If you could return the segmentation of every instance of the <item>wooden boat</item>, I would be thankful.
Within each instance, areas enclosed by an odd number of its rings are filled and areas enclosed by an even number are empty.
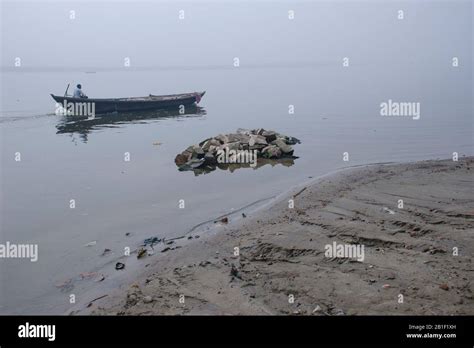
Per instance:
[[[147,110],[162,109],[192,105],[200,102],[206,91],[202,92],[197,92],[181,94],[163,95],[159,96],[151,94],[147,97],[113,98],[108,99],[88,98],[77,98],[66,96],[58,96],[51,94],[52,98],[58,103],[62,105],[67,110],[73,110],[73,112],[79,110],[91,110],[93,105],[95,114],[100,114],[114,112],[125,112]]]

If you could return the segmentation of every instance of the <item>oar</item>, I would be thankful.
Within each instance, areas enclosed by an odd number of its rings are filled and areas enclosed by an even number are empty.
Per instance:
[[[68,82],[67,88],[65,92],[64,97],[68,96],[67,95],[67,93],[70,85]]]

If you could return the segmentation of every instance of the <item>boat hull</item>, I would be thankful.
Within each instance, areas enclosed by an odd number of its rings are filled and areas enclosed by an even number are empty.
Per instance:
[[[178,94],[173,95],[141,97],[108,99],[86,98],[79,98],[51,95],[53,99],[67,110],[73,110],[73,113],[77,113],[77,110],[92,110],[93,108],[95,114],[100,114],[116,112],[129,112],[147,110],[163,109],[191,105],[199,102],[205,93],[206,92],[198,92],[194,93]]]

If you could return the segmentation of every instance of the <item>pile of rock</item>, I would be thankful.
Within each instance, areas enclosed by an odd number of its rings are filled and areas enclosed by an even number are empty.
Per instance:
[[[257,158],[273,159],[290,158],[295,158],[293,155],[294,151],[291,145],[300,144],[299,140],[293,137],[280,134],[274,131],[268,131],[261,128],[252,130],[238,129],[236,133],[228,134],[221,134],[215,137],[206,139],[198,144],[190,146],[184,151],[176,156],[175,161],[180,170],[192,170],[208,166],[215,167],[220,165],[219,156],[224,151],[236,153],[241,153],[246,150],[252,154],[256,154]]]

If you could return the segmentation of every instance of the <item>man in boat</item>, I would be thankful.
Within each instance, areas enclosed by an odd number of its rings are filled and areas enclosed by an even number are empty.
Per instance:
[[[75,98],[88,98],[83,92],[81,88],[82,88],[81,84],[77,84],[77,85],[74,91],[73,96]]]

